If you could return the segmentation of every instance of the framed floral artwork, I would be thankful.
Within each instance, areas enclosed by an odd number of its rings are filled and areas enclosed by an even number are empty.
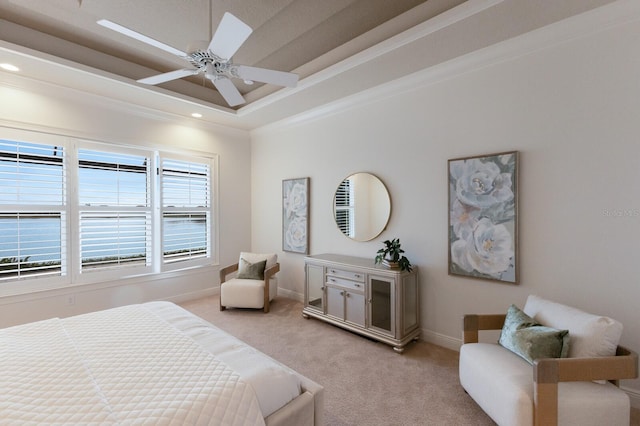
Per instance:
[[[287,179],[283,180],[282,192],[283,198],[282,209],[283,207],[283,237],[282,239],[283,251],[306,254],[308,254],[309,246],[309,223],[308,212],[309,178]]]
[[[449,201],[448,206],[448,233],[449,243],[448,264],[449,274],[516,284],[519,278],[518,251],[518,194],[517,187],[518,165],[518,151],[448,160]]]

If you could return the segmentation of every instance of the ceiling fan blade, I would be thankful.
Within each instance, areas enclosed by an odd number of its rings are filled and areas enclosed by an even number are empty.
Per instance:
[[[199,70],[193,69],[182,69],[149,77],[142,79],[136,81],[144,84],[154,85],[177,79],[183,78],[184,77],[198,74]]]
[[[110,29],[132,38],[161,49],[178,56],[184,57],[188,55],[184,52],[174,48],[161,42],[134,31],[121,25],[105,19],[102,19],[97,21],[98,24],[102,26]]]
[[[237,66],[237,74],[241,79],[255,81],[289,87],[295,87],[298,80],[298,75],[293,73],[278,71],[267,69],[241,65]]]
[[[247,39],[252,32],[252,28],[230,13],[226,11],[208,47],[211,52],[223,59],[230,59]]]
[[[241,94],[229,78],[219,78],[212,81],[215,86],[220,93],[230,106],[236,106],[245,103],[245,100]]]

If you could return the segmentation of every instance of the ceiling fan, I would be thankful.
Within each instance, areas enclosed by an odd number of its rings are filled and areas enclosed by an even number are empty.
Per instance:
[[[136,80],[140,83],[154,85],[189,76],[200,74],[212,82],[225,100],[232,107],[245,103],[245,99],[230,79],[235,78],[241,79],[250,85],[255,81],[289,87],[295,87],[298,80],[297,74],[243,65],[233,64],[231,58],[254,30],[245,23],[230,13],[226,12],[207,47],[189,52],[184,52],[108,20],[102,19],[96,22],[100,25],[183,58],[190,63],[191,67]]]

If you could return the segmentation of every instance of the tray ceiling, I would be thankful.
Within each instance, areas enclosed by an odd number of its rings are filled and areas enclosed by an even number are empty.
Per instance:
[[[193,42],[210,40],[224,12],[231,12],[255,30],[232,59],[234,63],[297,73],[303,79],[407,29],[464,2],[460,0],[429,0],[428,6],[426,0],[206,0],[46,0],[0,0],[0,15],[4,21],[0,33],[3,40],[79,64],[132,80],[182,68],[187,65],[183,59],[95,24],[98,19],[107,19],[181,50],[187,50]],[[197,99],[227,108],[226,104],[210,82],[199,75],[162,84],[161,88],[182,96]],[[248,102],[243,107],[282,88],[276,86],[256,84],[250,86],[235,78],[234,83]]]
[[[533,49],[527,41],[520,45],[511,43],[530,33],[540,46],[556,43],[555,38],[563,39],[565,19],[569,29],[574,15],[609,14],[608,5],[623,7],[629,0],[456,0],[137,0],[0,0],[0,63],[13,62],[21,68],[19,74],[0,69],[0,86],[21,88],[96,99],[120,109],[132,104],[152,113],[170,114],[178,119],[199,111],[202,121],[250,130],[283,120],[296,120],[335,110],[336,105],[352,102],[372,93],[372,89],[400,91],[469,70],[472,66],[485,66],[503,55],[519,56]],[[142,85],[135,80],[185,67],[182,59],[97,25],[97,19],[108,19],[182,50],[195,40],[207,40],[226,11],[233,13],[255,29],[233,58],[235,63],[297,73],[300,79],[296,88],[254,84],[250,86],[233,79],[247,102],[234,109],[229,108],[210,82],[197,77],[172,81],[158,86]],[[410,86],[398,85],[400,81],[407,81]]]

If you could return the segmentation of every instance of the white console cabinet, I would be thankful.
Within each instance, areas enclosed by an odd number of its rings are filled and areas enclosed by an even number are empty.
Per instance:
[[[370,259],[332,254],[323,254],[305,257],[305,284],[303,316],[306,318],[313,317],[391,345],[399,353],[403,352],[405,345],[419,337],[419,294],[417,268],[413,267],[411,272],[396,270],[377,265]]]

